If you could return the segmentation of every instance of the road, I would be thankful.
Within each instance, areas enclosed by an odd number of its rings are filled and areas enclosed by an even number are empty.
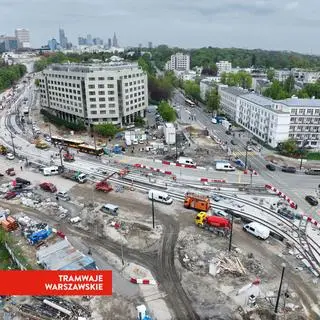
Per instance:
[[[263,181],[272,184],[298,204],[298,207],[306,213],[311,215],[316,218],[319,218],[319,206],[312,207],[304,199],[305,195],[315,195],[315,191],[319,183],[319,177],[315,176],[307,176],[302,172],[298,172],[295,174],[286,173],[279,170],[275,172],[268,171],[265,166],[268,162],[262,157],[268,150],[262,149],[260,153],[257,148],[254,147],[254,152],[248,152],[248,163],[253,169],[257,171],[261,179],[255,179],[260,182]],[[213,131],[216,136],[222,141],[227,142],[232,149],[233,153],[244,161],[245,161],[245,150],[247,141],[252,137],[250,133],[245,134],[241,132],[241,138],[235,133],[235,137],[225,134],[226,129],[221,124],[213,124],[211,121],[211,114],[204,112],[204,105],[200,103],[200,106],[190,109],[192,108],[186,106],[183,94],[180,91],[176,90],[172,101],[174,105],[181,106],[188,111],[196,118],[193,120],[203,127],[207,127],[209,131]],[[233,147],[230,142],[233,138],[238,144]]]

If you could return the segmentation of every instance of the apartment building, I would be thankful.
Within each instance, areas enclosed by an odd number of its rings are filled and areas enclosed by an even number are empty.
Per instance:
[[[221,110],[233,120],[261,140],[266,142],[272,147],[276,147],[278,143],[289,138],[295,139],[300,145],[307,140],[309,144],[305,145],[320,150],[320,99],[305,99],[291,98],[283,100],[273,100],[254,93],[243,92],[240,88],[219,85],[219,89]]]
[[[307,140],[308,142],[307,146],[320,150],[320,99],[306,99],[290,98],[283,100],[277,102],[291,109],[290,120],[289,137],[295,139],[302,146],[303,141]]]
[[[172,54],[170,60],[166,63],[165,68],[166,70],[170,70],[175,71],[173,70],[182,71],[189,71],[190,69],[190,56],[186,54],[181,53],[177,53],[173,55]]]
[[[137,116],[145,117],[145,110],[148,105],[148,85],[147,76],[137,64],[128,64],[124,62],[117,62],[119,63],[90,65],[70,64],[55,64],[50,66],[42,72],[40,79],[40,99],[41,107],[61,118],[70,122],[83,121],[88,125],[108,122],[118,125],[122,125],[132,123]]]
[[[18,42],[19,48],[30,48],[31,44],[30,43],[30,33],[28,29],[19,28],[15,30],[15,37],[17,38]]]
[[[232,70],[232,64],[230,62],[226,61],[220,61],[216,63],[216,64],[218,71],[218,75],[221,75],[221,73],[226,72],[226,73],[230,73]]]

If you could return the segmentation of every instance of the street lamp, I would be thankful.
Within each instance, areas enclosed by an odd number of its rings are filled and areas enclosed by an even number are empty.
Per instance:
[[[233,224],[234,216],[232,212],[231,217],[231,224],[230,231],[229,242],[229,246],[228,251],[230,252],[232,247],[232,243],[233,229]],[[228,213],[230,214],[231,212],[229,211]]]
[[[246,142],[245,151],[246,151],[245,156],[245,171],[247,168],[248,155],[248,151],[249,141]]]
[[[15,157],[15,146],[14,145],[13,136],[12,132],[10,132],[12,145],[13,150],[13,154]]]
[[[279,286],[277,297],[274,313],[274,319],[276,319],[276,314],[277,316],[279,303],[281,293],[282,285],[284,275],[285,267],[286,269],[286,264],[284,263],[281,264],[282,268],[282,272]]]

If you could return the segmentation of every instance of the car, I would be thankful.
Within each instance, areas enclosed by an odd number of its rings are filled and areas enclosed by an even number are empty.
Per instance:
[[[229,130],[228,129],[225,133],[228,135],[231,135],[233,133]]]
[[[250,144],[254,146],[257,146],[258,145],[257,142],[253,141],[255,140],[250,140]]]
[[[237,143],[233,140],[230,141],[232,145],[237,145]]]
[[[139,139],[139,144],[144,144],[145,140],[143,139]]]
[[[18,177],[15,178],[16,182],[17,183],[18,183],[29,186],[30,184],[31,186],[31,182],[25,179]]]
[[[15,156],[11,153],[7,153],[6,158],[9,160],[14,160],[15,158]]]
[[[64,191],[59,191],[58,193],[57,191],[56,197],[57,197],[62,200],[67,201],[69,201],[71,199],[68,193]]]
[[[51,138],[48,136],[46,136],[45,139],[45,141],[50,142],[51,142]]]
[[[226,208],[225,210],[224,208],[224,212],[228,214],[229,216],[233,216],[235,218],[241,218],[241,215],[235,212],[231,209],[230,208]]]
[[[314,196],[308,195],[305,197],[305,199],[309,204],[313,206],[317,206],[318,205],[318,201]]]
[[[292,173],[296,173],[296,169],[295,167],[283,166],[281,170],[283,172]]]
[[[136,139],[133,140],[133,145],[138,145],[138,140]]]
[[[40,188],[44,190],[45,191],[52,192],[50,193],[55,193],[57,190],[56,186],[53,184],[48,182],[44,182],[40,184]]]
[[[270,163],[266,165],[266,168],[271,171],[276,171],[276,167],[272,164],[271,165]]]
[[[14,191],[9,191],[5,194],[4,198],[7,200],[9,200],[15,198],[17,195],[18,194]]]
[[[246,147],[246,150],[250,152],[251,151],[253,151],[252,146],[251,148],[248,144]]]
[[[221,199],[221,197],[217,195],[213,194],[212,197],[212,198],[215,202],[219,202]]]

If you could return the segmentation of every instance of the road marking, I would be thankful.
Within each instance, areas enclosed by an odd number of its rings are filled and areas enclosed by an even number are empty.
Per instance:
[[[233,156],[245,156],[246,152],[244,151],[233,151]],[[257,152],[251,151],[246,154],[249,156],[256,156],[257,154]]]

